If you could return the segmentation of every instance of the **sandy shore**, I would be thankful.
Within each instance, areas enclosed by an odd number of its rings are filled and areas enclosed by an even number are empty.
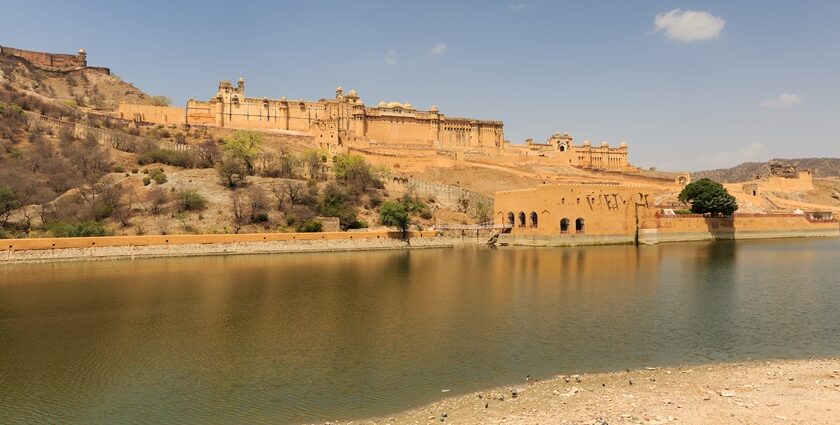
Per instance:
[[[399,414],[381,418],[349,422],[356,424],[378,423],[535,424],[805,424],[840,424],[840,359],[756,362],[686,367],[647,369],[621,372],[564,376],[536,382],[523,380],[521,385],[494,389],[450,398]]]

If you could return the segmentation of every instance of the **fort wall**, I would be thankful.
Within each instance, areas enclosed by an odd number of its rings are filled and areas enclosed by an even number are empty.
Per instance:
[[[386,182],[385,187],[389,192],[404,193],[412,193],[421,197],[434,199],[434,204],[446,208],[454,210],[462,210],[477,203],[482,202],[488,205],[493,205],[493,198],[457,186],[396,176],[389,178]]]
[[[86,53],[84,49],[80,49],[78,54],[62,54],[34,51],[26,50],[3,46],[0,46],[0,54],[20,58],[37,67],[50,71],[57,71],[62,72],[87,70],[99,73],[110,74],[110,69],[102,67],[88,67]]]
[[[118,118],[137,122],[156,123],[168,125],[171,124],[186,124],[186,111],[184,108],[169,106],[161,106],[137,104],[133,104],[121,102],[119,106]]]

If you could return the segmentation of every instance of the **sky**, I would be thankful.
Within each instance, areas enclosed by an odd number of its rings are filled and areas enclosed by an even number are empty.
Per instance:
[[[177,106],[192,98],[206,100],[215,94],[220,80],[246,79],[246,94],[254,97],[318,99],[332,97],[336,86],[356,89],[369,107],[383,101],[409,102],[421,110],[436,104],[445,115],[504,121],[505,137],[516,144],[529,137],[541,142],[557,131],[571,133],[576,143],[627,142],[632,164],[664,170],[702,170],[776,158],[840,156],[840,1],[512,1],[359,1],[355,2],[203,1],[6,1],[0,11],[0,45],[60,53],[87,49],[89,66],[105,66],[147,93],[168,95]]]

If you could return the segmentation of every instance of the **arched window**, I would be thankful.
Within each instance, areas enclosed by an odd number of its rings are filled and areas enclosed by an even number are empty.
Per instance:
[[[535,228],[539,227],[538,226],[538,215],[536,212],[532,211],[530,214],[530,227]]]
[[[507,225],[511,227],[513,227],[515,223],[515,217],[513,212],[508,212],[507,217]]]
[[[519,227],[525,227],[526,225],[526,216],[524,212],[519,212],[518,217],[519,215]]]
[[[585,224],[585,220],[582,218],[577,218],[575,222],[575,225],[576,233],[584,233]]]
[[[570,224],[570,220],[567,218],[563,218],[560,223],[560,227],[561,233],[568,233]]]

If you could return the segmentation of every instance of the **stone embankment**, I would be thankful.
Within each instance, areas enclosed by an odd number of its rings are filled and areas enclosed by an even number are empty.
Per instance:
[[[618,372],[561,376],[542,381],[524,378],[517,384],[450,398],[389,417],[351,422],[355,424],[380,423],[534,424],[587,424],[591,425],[640,424],[654,425],[677,424],[719,425],[732,424],[840,424],[840,359],[776,361],[630,370]]]
[[[462,237],[425,231],[409,233],[409,239],[403,239],[399,232],[344,232],[211,235],[127,236],[75,238],[54,238],[8,239],[0,241],[0,263],[16,263],[78,261],[164,257],[282,253],[327,252],[432,248],[446,248],[483,245],[487,240],[473,237]]]

